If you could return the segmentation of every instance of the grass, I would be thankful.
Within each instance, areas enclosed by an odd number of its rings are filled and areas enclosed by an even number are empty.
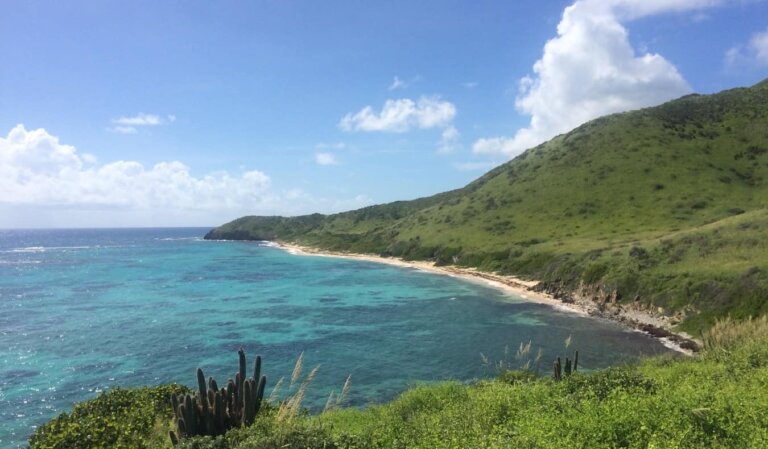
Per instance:
[[[705,350],[696,358],[664,357],[588,373],[577,373],[558,382],[548,377],[536,377],[525,371],[506,371],[496,379],[468,385],[452,382],[414,387],[392,402],[361,409],[334,409],[314,416],[303,413],[281,415],[281,405],[268,406],[251,427],[234,429],[219,438],[193,438],[179,443],[181,449],[355,448],[549,448],[572,447],[607,448],[768,448],[768,329],[768,317],[741,321],[721,320],[705,335]],[[162,396],[169,386],[153,389],[115,390],[77,406],[71,415],[65,415],[40,428],[31,441],[33,449],[48,447],[171,447],[163,428],[151,424],[170,417],[170,407],[164,411],[161,402],[123,401],[127,394],[142,398]],[[110,430],[104,432],[93,427],[94,415],[112,416],[98,420]],[[523,357],[531,355],[523,344]],[[135,427],[138,422],[146,423],[145,427]],[[133,435],[125,441],[121,435]]]
[[[465,187],[431,197],[380,205],[327,216],[317,214],[299,217],[244,217],[211,231],[210,238],[259,239],[288,241],[327,249],[396,256],[472,267],[536,279],[559,288],[575,289],[582,283],[618,292],[622,302],[679,315],[682,329],[697,333],[729,313],[742,317],[756,316],[766,311],[765,300],[751,295],[750,291],[767,292],[768,166],[768,84],[764,82],[750,88],[735,89],[708,96],[690,95],[657,107],[602,117],[530,150],[491,171]]]

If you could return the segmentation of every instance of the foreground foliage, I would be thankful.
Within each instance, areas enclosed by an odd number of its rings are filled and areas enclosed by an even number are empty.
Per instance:
[[[267,407],[250,427],[234,429],[219,437],[190,438],[181,442],[178,447],[188,449],[352,448],[550,448],[573,447],[606,448],[763,448],[768,446],[768,317],[739,323],[728,320],[716,324],[706,336],[705,350],[695,358],[672,357],[649,359],[637,365],[617,367],[590,373],[577,372],[558,381],[524,374],[505,373],[496,380],[484,381],[469,386],[451,382],[413,388],[394,401],[365,409],[340,409],[315,416],[299,415],[287,419],[279,414],[277,407]],[[111,414],[105,406],[112,401],[113,392],[78,406],[70,418],[56,420],[40,430],[32,439],[34,447],[129,447],[110,444],[116,440],[109,435],[135,432],[135,423],[148,412],[146,406],[128,400],[118,419],[101,421],[115,426],[111,432],[98,432],[85,443],[88,432],[78,432],[78,439],[65,440],[73,445],[55,446],[55,440],[46,439],[52,433],[41,430],[57,422],[57,432],[64,435],[80,426],[93,426],[89,412]],[[141,441],[149,441],[158,434],[158,447],[168,443],[158,429],[149,426]],[[119,395],[144,393],[157,390],[118,390]],[[171,417],[169,408],[158,416]]]
[[[327,216],[317,214],[298,217],[244,217],[213,230],[207,238],[282,240],[328,249],[421,259],[540,279],[550,290],[575,291],[586,285],[589,290],[613,295],[620,303],[679,315],[683,329],[696,335],[726,315],[742,318],[768,313],[768,135],[768,79],[750,88],[735,89],[708,96],[690,95],[660,106],[600,118],[529,150],[508,163],[502,164],[463,188],[414,201],[400,201]]]
[[[101,394],[95,399],[75,405],[71,413],[63,413],[53,420],[38,428],[29,441],[31,449],[105,449],[109,448],[126,449],[138,449],[171,446],[167,435],[173,424],[173,415],[169,401],[171,395],[185,394],[190,391],[187,387],[174,384],[151,387],[132,389],[115,388]]]

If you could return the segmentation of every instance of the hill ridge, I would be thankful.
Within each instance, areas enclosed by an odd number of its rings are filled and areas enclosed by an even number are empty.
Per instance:
[[[768,79],[748,88],[737,88],[710,95],[691,94],[657,106],[600,117],[530,149],[461,188],[409,201],[399,201],[331,215],[314,214],[296,217],[243,217],[211,231],[205,238],[275,240],[334,250],[433,260],[439,264],[455,264],[542,280],[542,288],[566,298],[586,285],[595,290],[615,292],[616,307],[642,307],[669,315],[686,330],[698,332],[720,316],[746,317],[768,311],[768,249],[765,240],[768,218],[764,212],[768,199]],[[693,242],[686,230],[698,237]],[[722,222],[711,229],[705,225]]]

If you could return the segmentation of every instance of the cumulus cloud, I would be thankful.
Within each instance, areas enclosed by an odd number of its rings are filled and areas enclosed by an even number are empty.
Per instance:
[[[674,65],[659,54],[643,52],[639,55],[629,42],[628,33],[622,22],[656,14],[671,12],[696,11],[722,4],[726,0],[579,0],[564,9],[562,18],[557,27],[557,36],[549,40],[545,45],[542,57],[533,66],[533,75],[520,79],[516,108],[521,114],[530,115],[530,124],[511,137],[492,137],[480,139],[472,146],[475,153],[501,154],[511,157],[552,137],[602,115],[659,104],[690,92],[691,88]]]
[[[422,97],[416,101],[406,98],[386,101],[380,112],[375,112],[371,106],[367,106],[355,114],[349,113],[341,119],[338,126],[345,131],[386,132],[402,133],[414,129],[442,128],[448,126],[456,116],[456,108],[452,103],[442,100],[438,97]]]
[[[319,165],[325,166],[334,165],[338,163],[334,154],[327,152],[317,152],[314,156],[315,162]]]
[[[17,204],[121,207],[134,209],[209,210],[244,209],[255,208],[263,204],[270,182],[269,177],[260,171],[246,171],[236,176],[222,171],[198,177],[192,175],[190,168],[178,161],[161,162],[149,167],[135,161],[117,161],[97,166],[93,156],[79,154],[73,146],[60,143],[59,139],[43,129],[28,130],[21,124],[11,130],[6,138],[0,138],[0,203]]]
[[[0,226],[11,227],[46,226],[86,226],[213,225],[247,214],[299,214],[315,212],[334,212],[371,204],[372,200],[363,194],[348,198],[323,198],[301,191],[275,191],[271,186],[270,177],[257,169],[234,174],[223,171],[194,175],[190,167],[178,161],[167,161],[148,166],[136,161],[122,160],[98,165],[95,156],[78,152],[74,146],[65,144],[44,129],[27,130],[24,125],[16,125],[5,138],[0,136]]]
[[[748,65],[760,67],[764,67],[768,66],[768,27],[766,30],[752,34],[748,44],[735,46],[729,49],[725,55],[725,62],[729,67],[734,68],[741,66]]]

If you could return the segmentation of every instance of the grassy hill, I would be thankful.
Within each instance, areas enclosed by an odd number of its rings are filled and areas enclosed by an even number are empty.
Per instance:
[[[292,242],[328,249],[432,260],[442,264],[455,264],[542,280],[545,289],[567,295],[574,293],[617,298],[618,303],[656,310],[679,318],[681,328],[697,334],[720,316],[748,317],[768,312],[768,117],[768,79],[752,87],[729,90],[713,95],[690,95],[656,107],[598,118],[555,138],[494,169],[463,188],[417,200],[395,202],[327,216],[318,214],[296,217],[243,217],[213,230],[205,237],[217,239],[258,239]]]

